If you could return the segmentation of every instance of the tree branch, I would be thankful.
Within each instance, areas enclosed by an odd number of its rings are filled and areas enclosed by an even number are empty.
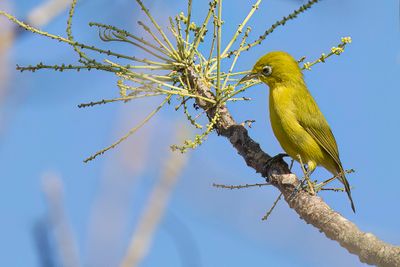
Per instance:
[[[237,124],[233,118],[225,105],[220,105],[218,109],[220,117],[215,127],[218,134],[228,138],[237,151],[244,159],[247,165],[255,170],[281,191],[290,207],[295,210],[304,221],[314,226],[322,232],[329,238],[336,241],[351,253],[357,255],[362,262],[372,265],[388,267],[400,266],[400,247],[395,246],[385,243],[370,233],[362,232],[356,225],[333,210],[318,196],[313,196],[302,190],[294,194],[292,194],[300,182],[296,176],[290,172],[287,164],[282,160],[277,160],[267,168],[266,163],[271,157],[260,148],[259,144],[250,137],[247,130],[242,126]],[[187,71],[187,77],[195,91],[201,96],[211,99],[215,99],[207,83],[198,75],[194,69],[189,68]],[[209,118],[213,118],[217,110],[213,105],[198,98],[197,103],[200,107],[206,111]]]

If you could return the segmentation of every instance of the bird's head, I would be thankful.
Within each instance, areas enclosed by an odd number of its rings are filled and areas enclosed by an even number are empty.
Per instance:
[[[254,66],[251,72],[247,75],[242,78],[239,83],[255,79],[258,79],[265,83],[270,87],[278,83],[287,82],[303,82],[303,75],[298,63],[292,56],[285,52],[281,51],[275,51],[267,54],[260,58]]]

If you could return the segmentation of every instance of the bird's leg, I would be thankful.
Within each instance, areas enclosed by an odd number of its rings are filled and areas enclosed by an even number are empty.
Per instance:
[[[293,191],[289,198],[290,199],[292,199],[297,193],[300,189],[301,187],[302,189],[305,181],[305,179],[301,179],[300,182]],[[293,166],[294,162],[294,159],[292,159],[291,162],[290,167],[289,169],[291,170]],[[304,166],[305,165],[301,164],[303,170],[304,167]],[[300,159],[301,161],[301,157],[298,155]]]
[[[293,191],[289,198],[290,199],[292,199],[297,193],[300,189],[301,187],[302,189],[306,180],[306,176],[307,178],[309,174],[308,173],[305,169],[305,167],[302,163],[301,157],[298,155],[299,160],[304,174],[305,174],[305,177],[302,180],[301,178],[300,182]],[[293,158],[290,167],[290,171],[293,165],[294,161]],[[313,188],[312,186],[311,188]]]
[[[301,168],[303,172],[305,181],[307,181],[308,189],[310,193],[310,194],[315,195],[314,186],[314,185],[309,178],[313,171],[311,168],[311,170],[307,170],[304,163],[303,162],[300,155],[297,155],[298,158],[301,166]]]
[[[306,177],[309,189],[310,189],[310,193],[313,195],[315,195],[316,194],[315,189],[315,182],[313,183],[310,179],[310,177],[313,172],[313,170],[309,170],[306,175]]]

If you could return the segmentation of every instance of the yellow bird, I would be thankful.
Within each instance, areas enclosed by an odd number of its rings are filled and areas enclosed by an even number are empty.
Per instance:
[[[343,184],[351,204],[352,209],[355,213],[355,208],[351,195],[350,186],[345,176],[345,172],[339,157],[338,147],[332,132],[327,122],[307,88],[303,78],[302,72],[296,60],[286,52],[276,51],[267,54],[260,58],[254,66],[250,74],[246,75],[240,82],[240,83],[254,79],[258,79],[269,86],[269,104],[270,118],[273,131],[275,135],[285,152],[294,159],[298,161],[302,164],[307,164],[308,168],[306,178],[314,171],[317,166],[322,166],[338,178]]]

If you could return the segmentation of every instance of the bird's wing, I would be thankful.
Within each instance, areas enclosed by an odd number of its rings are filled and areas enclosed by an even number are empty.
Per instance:
[[[332,158],[338,166],[340,171],[342,171],[342,165],[340,160],[339,155],[337,144],[333,134],[328,124],[320,111],[320,116],[307,117],[307,119],[300,118],[299,123],[317,142]]]
[[[341,162],[339,158],[339,154],[337,144],[332,132],[328,124],[321,113],[321,116],[317,116],[310,119],[304,120],[299,120],[300,124],[317,142],[334,160],[337,165],[339,173],[341,172],[339,179],[343,184],[346,192],[351,203],[352,210],[355,212],[355,206],[351,194],[351,189],[347,179],[344,172]]]
[[[308,101],[309,105],[304,107],[308,116],[303,116],[306,114],[300,111],[298,120],[300,124],[317,142],[332,158],[335,162],[337,164],[338,170],[341,174],[339,180],[344,184],[345,190],[351,203],[352,210],[355,212],[355,207],[352,199],[350,186],[348,182],[340,160],[339,155],[337,144],[333,134],[327,122],[314,101]]]

